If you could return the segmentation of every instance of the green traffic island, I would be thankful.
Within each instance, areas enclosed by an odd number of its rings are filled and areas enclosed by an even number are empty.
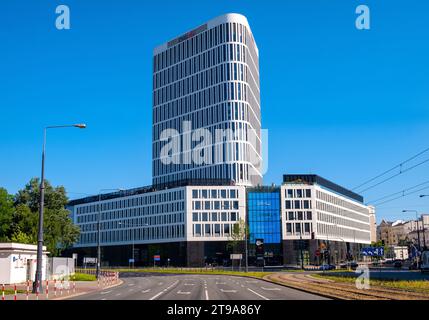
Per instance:
[[[213,275],[227,275],[242,276],[259,278],[261,279],[268,274],[272,274],[272,272],[259,272],[229,271],[219,270],[207,268],[194,268],[196,269],[188,268],[138,268],[134,269],[130,268],[121,268],[117,269],[104,269],[104,271],[110,271],[124,273],[143,273],[166,274],[190,274]]]
[[[67,279],[64,280],[75,281],[95,281],[97,280],[95,275],[91,274],[81,273],[74,273],[76,274],[72,275]]]
[[[381,287],[388,289],[400,290],[405,291],[420,293],[429,294],[429,280],[405,280],[383,279],[370,279],[370,286]],[[326,279],[331,280],[338,283],[344,283],[355,284],[357,279],[357,275],[352,272],[348,275],[343,272],[343,274],[333,272],[329,272],[324,274],[320,273],[312,275],[313,277]]]

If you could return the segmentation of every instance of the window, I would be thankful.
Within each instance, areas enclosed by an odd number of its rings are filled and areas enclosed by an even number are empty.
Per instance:
[[[293,198],[293,189],[287,189],[286,193],[286,197],[289,198]]]
[[[202,198],[207,199],[208,195],[208,194],[207,190],[201,190],[202,196]]]
[[[209,224],[205,224],[205,235],[210,235],[211,233],[211,225]]]
[[[234,199],[235,197],[236,199],[236,190],[230,190],[230,198]]]
[[[217,213],[213,212],[211,215],[211,221],[217,221]]]
[[[201,224],[196,224],[195,227],[195,235],[197,236],[201,236]]]
[[[291,209],[291,201],[290,200],[286,200],[285,205],[286,209]]]
[[[198,190],[193,190],[192,192],[192,196],[194,199],[198,198]]]
[[[303,212],[302,211],[298,211],[298,220],[303,220]]]
[[[221,198],[224,199],[226,198],[226,190],[221,190]]]
[[[235,212],[231,212],[231,221],[237,221],[237,216]]]
[[[312,220],[312,212],[311,211],[307,211],[307,220]]]
[[[222,212],[221,215],[221,220],[223,221],[227,221],[227,213],[226,212]]]
[[[217,190],[211,190],[211,198],[217,198]]]
[[[287,223],[286,226],[286,232],[289,234],[293,233],[292,232],[292,224],[291,223]]]
[[[306,192],[306,197],[309,198],[311,197],[311,189],[307,189],[305,190]]]
[[[294,212],[288,212],[288,220],[294,220]]]
[[[195,204],[195,210],[201,210],[201,202],[200,201],[196,201]]]
[[[302,190],[301,189],[297,189],[296,192],[297,198],[302,198],[303,196]]]
[[[214,201],[214,208],[215,210],[219,210],[220,208],[220,202],[218,201]]]
[[[198,221],[198,213],[193,213],[193,221]]]
[[[300,200],[295,200],[294,203],[294,208],[296,209],[300,209]]]
[[[305,200],[304,199],[303,204],[304,209],[309,209],[310,207],[310,205],[309,200]]]
[[[215,235],[220,235],[220,224],[215,224],[214,227]]]
[[[310,223],[305,223],[304,226],[304,232],[306,233],[310,233]]]
[[[301,224],[300,223],[296,223],[295,226],[295,232],[297,233],[301,233]]]
[[[224,235],[226,235],[230,233],[230,225],[228,224],[224,224]]]
[[[206,210],[210,210],[210,201],[205,201],[204,208]]]
[[[208,221],[208,213],[207,212],[203,212],[202,215],[202,221]]]

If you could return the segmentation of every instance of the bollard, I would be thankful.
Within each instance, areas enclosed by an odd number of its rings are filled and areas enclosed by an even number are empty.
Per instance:
[[[56,279],[54,279],[54,294],[55,298],[57,294],[56,290],[57,291]]]
[[[40,289],[39,280],[37,281],[36,296],[36,300],[39,300],[39,293]]]
[[[60,295],[62,295],[63,285],[63,279],[61,279],[60,293]]]
[[[76,291],[76,285],[74,280],[73,282],[73,293],[77,292]]]
[[[2,284],[2,300],[5,300],[5,291],[4,293],[5,289],[4,284]]]
[[[30,284],[30,280],[27,280],[26,296],[26,300],[29,300],[29,292]]]
[[[17,287],[15,283],[14,285],[14,301],[18,300],[17,299]]]
[[[46,295],[46,299],[48,299],[49,295],[49,280],[46,280],[46,291],[45,289]]]

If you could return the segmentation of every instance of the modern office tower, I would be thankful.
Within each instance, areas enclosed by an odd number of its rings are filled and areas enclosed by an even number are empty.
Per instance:
[[[368,206],[363,203],[363,197],[351,191],[317,175],[284,175],[281,191],[282,228],[283,248],[286,264],[299,262],[301,255],[305,261],[305,264],[321,263],[325,251],[328,259],[324,262],[335,263],[348,259],[356,259],[362,246],[368,246],[371,242],[371,228],[370,217],[376,213],[374,207]]]
[[[259,67],[258,49],[246,18],[239,14],[225,14],[206,23],[155,48],[153,52],[153,185],[167,186],[182,185],[183,181],[203,179],[228,181],[236,185],[250,186],[261,184],[262,180],[261,167],[261,133]]]

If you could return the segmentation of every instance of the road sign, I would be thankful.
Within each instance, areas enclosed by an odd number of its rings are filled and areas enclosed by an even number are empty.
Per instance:
[[[154,261],[160,261],[160,255],[154,255]]]
[[[362,248],[362,252],[361,250],[362,255],[367,256],[384,256],[384,247],[369,247],[365,248]]]
[[[135,259],[131,258],[129,259],[129,263],[134,263],[135,261]]]
[[[242,258],[242,254],[230,254],[230,259],[233,260],[241,260]]]

